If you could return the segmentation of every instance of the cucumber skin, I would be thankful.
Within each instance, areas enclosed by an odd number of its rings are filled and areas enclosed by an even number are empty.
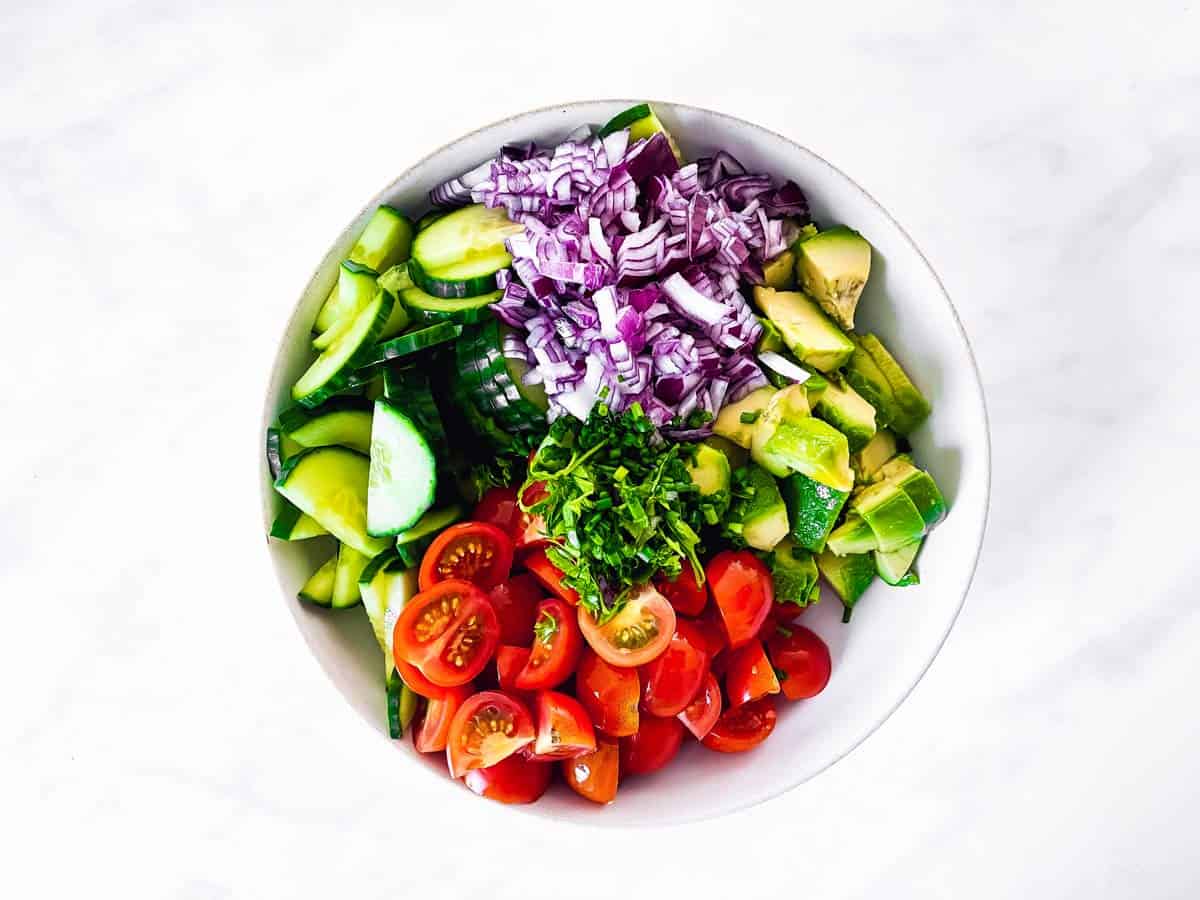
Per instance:
[[[469,298],[497,291],[495,273],[464,279],[443,279],[425,271],[414,257],[409,260],[409,271],[415,285],[432,296],[448,299]]]
[[[598,132],[598,137],[605,137],[616,132],[627,128],[635,122],[647,117],[651,114],[651,107],[645,103],[641,103],[620,112],[606,123]]]
[[[382,298],[371,325],[357,348],[339,369],[334,373],[321,385],[303,396],[297,397],[293,394],[293,398],[305,407],[315,408],[346,389],[355,386],[360,382],[364,384],[371,379],[358,377],[357,370],[373,351],[375,343],[390,317],[395,299],[385,291],[377,295]]]
[[[447,322],[439,322],[375,345],[369,357],[360,364],[360,369],[367,369],[405,358],[433,347],[458,339],[462,332],[462,326]]]

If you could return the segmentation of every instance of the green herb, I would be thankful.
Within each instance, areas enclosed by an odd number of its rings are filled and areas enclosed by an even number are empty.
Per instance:
[[[756,423],[761,414],[761,410],[753,410],[751,411],[745,411],[740,414],[739,419],[742,424],[750,425]]]
[[[696,453],[693,445],[666,441],[637,403],[624,413],[614,414],[603,404],[598,403],[585,423],[563,416],[554,422],[531,463],[527,483],[544,482],[546,495],[525,509],[542,516],[554,541],[546,550],[549,560],[564,572],[563,583],[580,593],[581,605],[602,623],[620,611],[632,590],[660,573],[676,576],[686,558],[699,581],[703,581],[700,532],[706,523],[714,521],[713,500],[702,496],[687,470]]]
[[[559,626],[557,619],[547,611],[543,611],[539,616],[533,627],[535,636],[535,640],[545,645],[550,645],[555,634],[557,633]]]
[[[499,452],[487,459],[470,466],[469,478],[477,500],[492,487],[508,487],[522,482],[526,478],[528,455],[537,444],[523,438],[525,436],[516,436],[511,446]]]

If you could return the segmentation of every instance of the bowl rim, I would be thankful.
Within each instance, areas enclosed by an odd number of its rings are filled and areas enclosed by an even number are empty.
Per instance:
[[[605,823],[604,817],[566,817],[538,810],[537,803],[505,807],[530,815],[578,827],[662,828],[715,819],[742,812],[788,793],[830,770],[875,735],[916,690],[940,654],[963,609],[977,573],[990,515],[992,479],[992,445],[990,421],[979,363],[958,312],[938,272],[905,227],[878,200],[857,181],[812,149],[774,130],[727,113],[691,104],[651,98],[615,98],[575,99],[511,113],[451,139],[405,167],[381,189],[336,233],[343,239],[348,229],[412,172],[458,144],[481,133],[529,116],[599,104],[648,104],[716,117],[736,126],[773,137],[807,155],[852,186],[890,222],[931,275],[952,318],[967,355],[983,428],[982,462],[983,470],[982,516],[979,523],[972,563],[953,614],[916,677],[891,705],[852,742],[820,768],[780,788],[759,791],[710,813],[691,814],[658,822],[645,821]],[[276,349],[263,382],[263,405],[255,433],[256,461],[255,476],[259,483],[264,528],[269,531],[273,494],[271,480],[262,478],[262,436],[274,420],[275,399],[271,392],[284,342],[300,314],[302,301],[336,250],[339,239],[335,238],[307,279],[275,344]],[[290,618],[310,657],[321,670],[330,686],[345,704],[346,700],[332,671],[312,649],[293,609]],[[270,551],[269,537],[266,555],[286,604],[292,607],[280,569]],[[426,766],[416,767],[449,787],[454,782],[439,777]],[[353,716],[362,726],[376,732],[361,715]]]

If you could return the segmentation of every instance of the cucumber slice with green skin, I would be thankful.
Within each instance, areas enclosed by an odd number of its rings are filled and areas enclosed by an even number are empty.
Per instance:
[[[387,675],[386,689],[389,736],[393,739],[401,739],[404,733],[410,726],[416,714],[419,696],[405,684],[399,674],[394,670]]]
[[[279,428],[272,426],[267,429],[266,438],[266,454],[269,470],[273,479],[278,477],[286,460],[300,452],[304,448],[289,437]]]
[[[408,264],[406,262],[394,266],[382,273],[377,280],[378,287],[398,296],[403,290],[413,287],[413,283],[408,271]]]
[[[438,480],[436,460],[427,440],[410,418],[386,400],[376,400],[372,430],[367,501],[367,532],[374,537],[392,536],[413,526],[433,504]]]
[[[415,231],[412,221],[390,205],[381,205],[371,217],[349,254],[349,260],[366,266],[379,272],[408,259]]]
[[[450,321],[465,324],[474,324],[493,318],[489,307],[503,296],[503,291],[495,290],[470,297],[454,298],[436,297],[414,286],[401,290],[399,297],[401,301],[408,309],[414,319],[425,321]]]
[[[380,340],[395,336],[403,332],[408,326],[410,319],[407,309],[400,302],[394,302],[392,311],[380,334]],[[353,315],[349,315],[336,322],[312,341],[312,347],[320,352],[329,346],[349,328],[354,320]]]
[[[528,368],[524,361],[507,358],[503,354],[504,338],[511,329],[494,320],[465,333],[456,346],[456,368],[462,390],[483,416],[493,418],[502,429],[515,432],[533,431],[544,427],[548,403],[541,385],[526,385],[521,382]]]
[[[401,595],[400,603],[406,602],[417,591],[417,571],[409,569],[403,564],[395,550],[388,550],[372,559],[359,575],[358,588],[362,598],[364,608],[382,652],[387,652],[388,644],[385,633],[385,616],[393,590]],[[390,658],[385,658],[385,672],[392,668]]]
[[[419,232],[423,231],[435,222],[448,215],[446,210],[431,210],[422,216],[416,223],[416,230]]]
[[[397,547],[413,543],[425,538],[434,536],[441,531],[463,518],[464,512],[460,505],[455,504],[441,509],[427,511],[413,526],[396,534],[395,540]]]
[[[331,607],[337,559],[336,553],[313,573],[304,584],[298,594],[299,600],[321,607],[326,608]]]
[[[439,409],[433,395],[432,385],[429,376],[420,370],[412,368],[385,367],[383,371],[383,396],[417,425],[440,460],[448,457],[448,440]]]
[[[293,406],[280,413],[278,421],[280,428],[290,440],[305,448],[340,445],[364,454],[369,454],[372,413],[370,406],[348,400],[337,400],[328,403],[316,410],[309,410],[300,406]]]
[[[323,447],[304,451],[286,462],[275,484],[276,490],[299,509],[311,516],[339,540],[370,558],[388,548],[388,540],[369,536],[366,524],[370,460],[363,455],[341,447]]]
[[[442,297],[469,297],[496,290],[495,273],[511,264],[512,260],[505,245],[507,238],[523,231],[523,225],[510,221],[504,208],[490,208],[477,204],[448,213],[417,234],[413,242],[410,273],[415,283],[428,293]]]
[[[883,581],[892,586],[906,586],[919,584],[919,578],[912,567],[916,557],[923,543],[923,539],[896,550],[889,552],[877,551],[873,553],[876,571]]]
[[[362,601],[358,585],[358,580],[364,568],[369,564],[371,557],[360,553],[343,543],[339,548],[336,566],[331,607],[335,609],[344,609],[356,606]]]
[[[271,537],[286,541],[295,541],[308,539],[329,534],[328,530],[323,527],[312,517],[302,512],[293,505],[286,502],[274,521],[269,532]]]
[[[677,160],[682,163],[683,157],[673,137],[663,125],[649,104],[642,103],[625,110],[615,116],[599,130],[599,137],[605,137],[619,130],[628,129],[630,133],[630,142],[648,138],[657,133],[662,133],[666,138]]]
[[[314,332],[321,334],[326,332],[337,323],[348,318],[352,318],[355,312],[367,304],[376,292],[376,271],[347,259],[340,264],[337,283],[319,312],[313,327]]]
[[[360,362],[360,369],[377,366],[407,357],[441,344],[456,340],[462,334],[462,326],[448,322],[440,322],[415,330],[376,345],[369,354]]]
[[[395,300],[385,291],[378,291],[372,300],[355,317],[351,324],[313,363],[292,388],[293,399],[310,408],[317,406],[340,391],[366,379],[354,379],[354,373],[372,353],[376,342],[391,314]]]

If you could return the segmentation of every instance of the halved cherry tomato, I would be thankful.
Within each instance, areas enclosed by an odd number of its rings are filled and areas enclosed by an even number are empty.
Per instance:
[[[538,693],[536,701],[537,732],[534,744],[534,753],[541,759],[564,759],[595,751],[596,739],[591,720],[584,708],[576,698],[560,692],[544,690]]]
[[[731,647],[736,649],[754,639],[768,614],[774,601],[773,580],[765,565],[749,551],[722,551],[709,562],[706,572],[709,585],[723,622]]]
[[[781,685],[784,695],[793,700],[810,698],[822,692],[829,681],[831,673],[831,658],[829,649],[822,639],[809,629],[802,626],[793,625],[787,628],[788,634],[777,631],[767,642],[767,650],[774,666],[782,672]]]
[[[518,502],[518,488],[496,486],[487,490],[480,499],[471,517],[473,521],[494,525],[511,536],[514,534],[521,512]]]
[[[619,755],[618,743],[600,737],[594,751],[562,762],[562,770],[566,783],[579,795],[595,803],[604,804],[611,802],[615,797],[618,785]]]
[[[429,699],[424,715],[413,733],[415,748],[421,753],[440,752],[446,749],[451,723],[455,715],[464,702],[471,696],[473,689],[470,684],[448,689],[441,697]]]
[[[428,590],[436,584],[448,580],[463,580],[472,582],[487,591],[508,577],[513,562],[513,544],[508,535],[494,525],[476,522],[464,522],[448,527],[437,536],[423,557],[419,574],[419,586],[422,591]]]
[[[544,550],[538,549],[528,554],[524,559],[524,565],[533,576],[552,594],[561,598],[573,606],[578,606],[580,597],[576,591],[562,583],[563,572],[559,569],[548,559]]]
[[[581,606],[578,611],[578,621],[584,637],[593,650],[613,665],[628,667],[644,665],[663,653],[675,632],[676,618],[673,608],[657,590],[647,585],[631,596],[623,609],[603,625],[598,625],[589,612]]]
[[[573,612],[562,599],[545,597],[539,604],[534,629],[535,636],[526,665],[516,677],[515,686],[522,690],[539,690],[555,687],[570,677],[578,664],[583,647],[582,637]]]
[[[775,726],[777,717],[773,698],[769,696],[725,711],[702,742],[709,749],[726,753],[743,752],[761,744],[769,735]]]
[[[506,691],[511,691],[516,688],[515,679],[527,663],[530,655],[530,648],[508,645],[502,645],[497,648],[496,655],[497,679],[500,689]]]
[[[467,581],[451,580],[441,582],[413,597],[397,619],[394,629],[394,656],[419,668],[427,679],[437,685],[451,687],[469,682],[481,672],[491,657],[498,641],[499,626],[494,609],[482,590]]]
[[[518,804],[534,802],[544,794],[550,782],[552,767],[549,763],[532,761],[514,754],[489,767],[469,770],[463,777],[464,784],[475,794],[503,803]]]
[[[675,716],[684,710],[701,687],[708,670],[708,661],[704,637],[692,623],[678,618],[675,630],[665,651],[641,669],[643,685],[642,708],[654,715],[664,717]]]
[[[707,602],[707,590],[705,586],[698,583],[691,564],[686,558],[682,561],[680,574],[672,578],[660,575],[655,581],[655,586],[669,601],[677,613],[692,616],[700,615]]]
[[[710,660],[716,658],[719,653],[728,646],[728,641],[723,624],[720,620],[720,613],[710,606],[699,618],[690,620],[704,640],[705,648]]]
[[[443,697],[453,688],[448,688],[437,685],[427,679],[416,666],[394,656],[393,661],[395,668],[406,686],[418,694],[429,699],[438,699]]]
[[[682,723],[676,718],[661,718],[653,716],[643,716],[636,734],[620,739],[620,770],[623,775],[646,774],[662,768],[674,758],[680,747],[684,731]]]
[[[500,641],[505,644],[527,645],[533,641],[533,626],[536,616],[536,608],[544,593],[538,581],[528,574],[513,576],[492,588],[488,595],[496,612],[500,625]]]
[[[483,691],[470,696],[457,711],[451,723],[447,744],[447,758],[452,777],[459,777],[471,770],[492,766],[514,753],[534,740],[535,734],[531,715],[524,705],[513,696],[497,691]]]
[[[722,702],[720,687],[715,677],[710,671],[706,676],[700,690],[684,710],[677,717],[697,739],[702,740],[711,730],[721,714]]]
[[[588,712],[596,729],[614,737],[631,735],[637,731],[639,720],[638,704],[640,693],[638,669],[614,666],[589,649],[584,652],[576,673],[575,686],[576,695]]]
[[[545,544],[550,538],[542,515],[517,509],[519,515],[511,533],[517,550],[522,551],[535,549]],[[544,482],[534,482],[525,489],[522,499],[527,507],[543,500],[548,494]]]
[[[745,646],[730,652],[725,678],[725,684],[731,707],[735,707],[758,699],[769,694],[780,693],[780,684],[763,648],[761,641],[755,640]]]

